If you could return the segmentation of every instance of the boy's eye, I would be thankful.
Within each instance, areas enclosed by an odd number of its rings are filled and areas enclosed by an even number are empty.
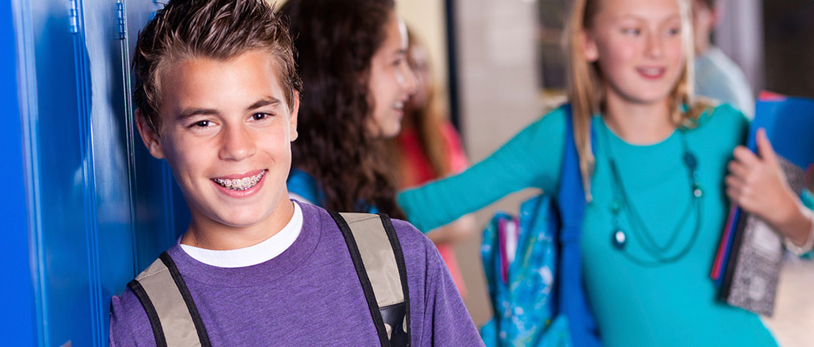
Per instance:
[[[213,122],[212,122],[208,120],[202,120],[200,121],[199,121],[192,123],[190,127],[196,127],[203,128],[208,127],[214,125]]]
[[[256,113],[251,116],[251,118],[252,120],[257,121],[263,120],[270,117],[270,114],[266,113]]]
[[[403,60],[403,59],[400,58],[393,61],[393,66],[400,66],[402,64]]]

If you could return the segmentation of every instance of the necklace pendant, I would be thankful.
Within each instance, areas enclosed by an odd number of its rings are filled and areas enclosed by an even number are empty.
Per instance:
[[[626,234],[621,230],[617,230],[612,233],[612,244],[616,249],[621,250],[625,247],[627,240]]]
[[[700,184],[696,183],[694,183],[692,188],[692,193],[695,198],[701,198],[703,195],[703,190]]]

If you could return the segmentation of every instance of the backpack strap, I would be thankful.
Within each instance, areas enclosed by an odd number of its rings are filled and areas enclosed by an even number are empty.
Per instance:
[[[409,294],[405,262],[400,244],[389,217],[383,214],[347,213],[330,212],[344,237],[360,282],[363,288],[370,312],[374,322],[382,346],[411,346]]]
[[[156,341],[156,346],[198,346],[207,347],[211,346],[209,339],[199,313],[190,293],[173,260],[167,253],[163,252],[156,261],[145,270],[135,279],[128,283],[128,287],[133,291],[145,309],[151,325]]]
[[[580,246],[580,240],[586,200],[586,196],[579,164],[579,160],[574,137],[573,118],[570,105],[566,105],[566,126],[564,154],[559,188],[556,200],[560,214],[561,229],[559,236],[561,250],[560,261],[558,295],[558,311],[568,317],[572,341],[574,346],[599,346],[597,326],[594,318],[587,304],[582,281],[582,270]],[[593,139],[593,128],[590,133]]]

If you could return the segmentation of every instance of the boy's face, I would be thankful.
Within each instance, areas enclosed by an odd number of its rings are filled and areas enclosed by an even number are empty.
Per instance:
[[[189,205],[193,219],[191,228],[223,228],[272,227],[284,225],[290,216],[289,202],[285,183],[291,166],[290,142],[297,138],[296,130],[298,101],[291,107],[285,103],[284,93],[278,79],[277,68],[270,54],[259,50],[252,50],[225,61],[197,58],[172,63],[163,70],[160,83],[164,92],[159,112],[162,126],[157,136],[140,122],[140,132],[153,157],[166,159]]]

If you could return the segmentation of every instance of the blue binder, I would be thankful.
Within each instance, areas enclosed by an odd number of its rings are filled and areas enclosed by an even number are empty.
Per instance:
[[[780,156],[804,170],[811,170],[814,163],[814,99],[800,98],[787,98],[781,99],[759,101],[756,105],[756,113],[750,127],[747,146],[751,150],[757,152],[755,136],[758,128],[764,128],[775,152]],[[723,234],[712,272],[711,276],[719,287],[724,283],[726,269],[729,265],[733,245],[736,239],[741,210],[736,207],[731,211],[726,228]]]

